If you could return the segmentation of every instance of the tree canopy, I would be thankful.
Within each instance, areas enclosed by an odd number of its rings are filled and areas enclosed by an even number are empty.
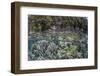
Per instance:
[[[58,31],[62,31],[63,30],[64,31],[65,30],[69,31],[67,30],[74,31],[78,31],[79,32],[80,31],[86,33],[87,33],[87,29],[88,31],[87,27],[88,29],[87,24],[88,24],[87,17],[75,17],[71,16],[73,17],[69,16],[49,16],[35,15],[29,15],[28,18],[28,22],[29,26],[28,24],[29,29],[28,27],[29,33],[30,31],[34,32],[32,31],[37,32],[42,32],[52,30],[54,29],[52,28],[56,28],[54,30]]]

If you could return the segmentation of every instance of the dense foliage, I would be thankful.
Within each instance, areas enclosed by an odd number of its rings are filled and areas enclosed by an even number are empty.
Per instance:
[[[88,38],[88,28],[87,26],[88,22],[86,17],[77,17],[61,16],[43,16],[33,15],[29,15],[28,18],[28,59],[31,60],[40,60],[57,59],[68,59],[83,58],[87,58],[88,56],[88,46],[87,42]]]

